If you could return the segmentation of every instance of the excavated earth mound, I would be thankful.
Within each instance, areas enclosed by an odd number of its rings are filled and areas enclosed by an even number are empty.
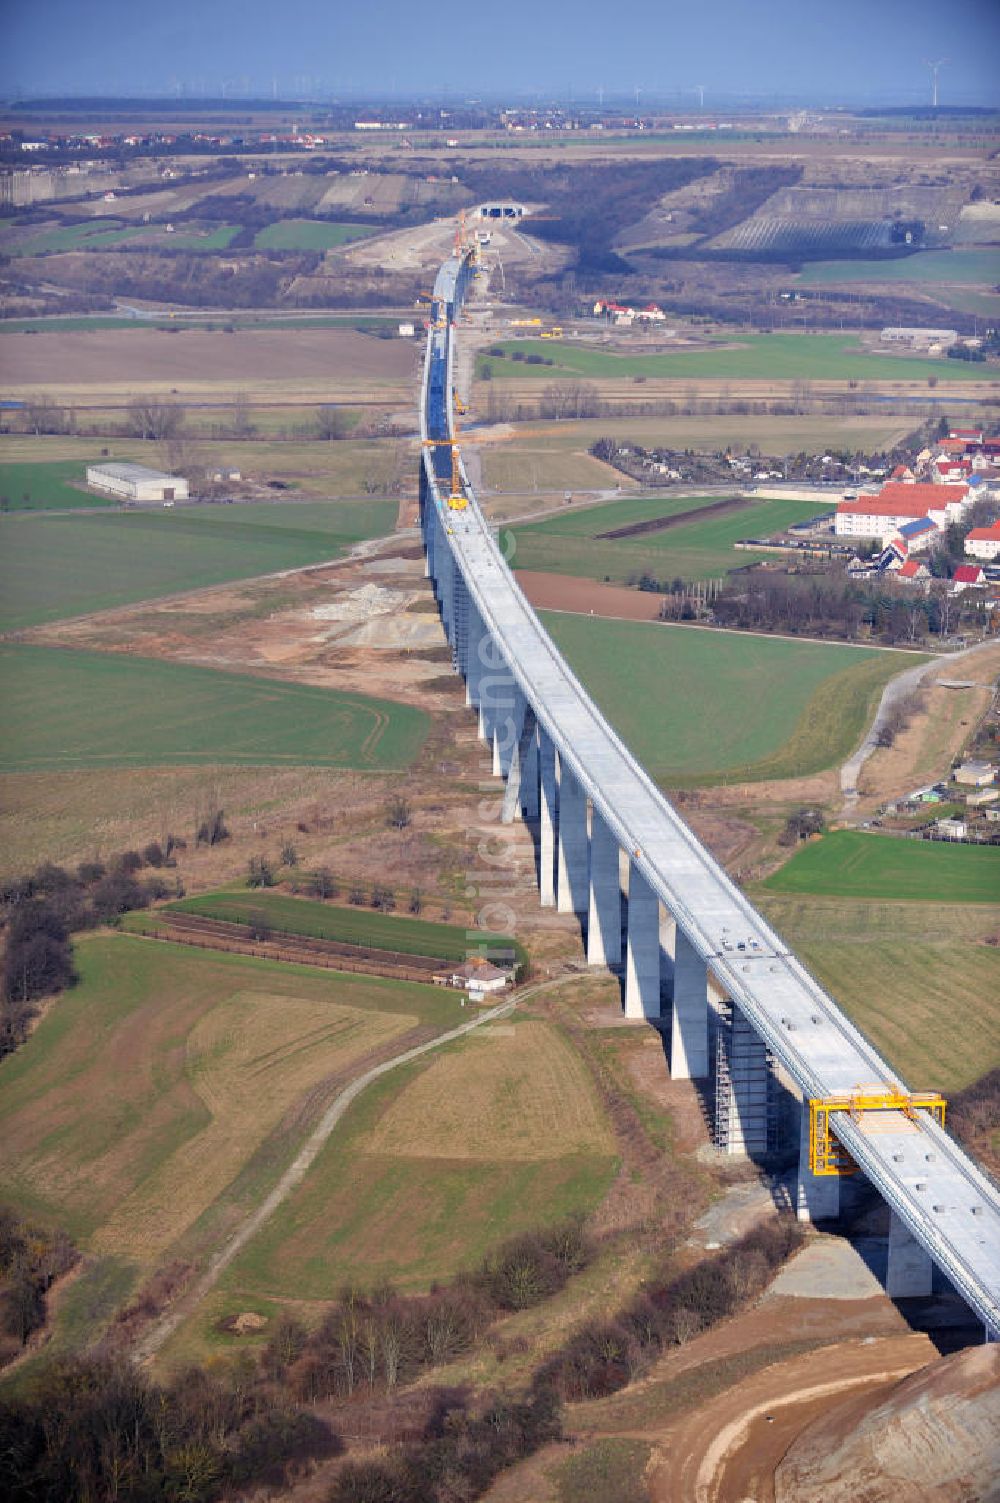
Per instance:
[[[1000,1346],[982,1346],[959,1352],[927,1366],[900,1382],[885,1401],[865,1413],[863,1400],[850,1401],[809,1426],[790,1447],[774,1476],[774,1503],[929,1503],[986,1503],[1000,1498]]]

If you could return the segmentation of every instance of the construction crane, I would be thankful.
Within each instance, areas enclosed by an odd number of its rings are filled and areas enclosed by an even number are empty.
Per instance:
[[[928,1111],[943,1128],[947,1104],[944,1098],[934,1092],[912,1093],[903,1091],[890,1082],[868,1085],[857,1085],[852,1092],[842,1092],[828,1097],[810,1099],[809,1141],[810,1151],[810,1167],[814,1175],[841,1176],[854,1174],[859,1168],[845,1147],[832,1135],[829,1118],[836,1113],[847,1113],[854,1123],[860,1123],[866,1114],[887,1111],[899,1111],[912,1120],[916,1120],[916,1111]]]
[[[424,447],[451,447],[451,490],[446,502],[452,511],[465,510],[468,505],[468,499],[464,493],[459,464],[459,445],[456,437],[435,439],[431,438],[423,440]]]

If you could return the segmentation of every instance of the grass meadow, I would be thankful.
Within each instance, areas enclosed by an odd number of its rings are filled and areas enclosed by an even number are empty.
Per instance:
[[[764,887],[770,892],[871,899],[903,899],[949,903],[1000,903],[1000,848],[907,839],[844,830],[836,831],[804,845],[787,863],[765,880]]]
[[[317,250],[324,251],[372,235],[372,228],[365,225],[301,219],[286,219],[266,226],[257,233],[254,239],[254,246],[261,249]]]
[[[78,488],[86,479],[86,461],[65,460],[52,462],[0,464],[0,511],[72,510],[109,506],[109,498],[99,496]]]
[[[334,558],[355,542],[392,531],[398,506],[393,499],[349,502],[271,503],[98,514],[84,516],[9,515],[0,519],[0,630],[19,628],[233,580],[298,567]]]
[[[995,908],[976,902],[960,903],[960,891],[933,902],[934,883],[921,892],[922,901],[885,901],[884,893],[874,900],[778,895],[766,885],[754,893],[754,900],[804,962],[913,1089],[939,1089],[948,1094],[962,1089],[1000,1065],[1000,949],[984,942],[1000,929],[1000,900],[994,885]],[[913,842],[880,842],[933,855],[937,852]]]
[[[903,258],[888,260],[852,260],[810,263],[803,268],[796,280],[803,284],[882,283],[916,283],[922,285],[944,285],[955,284],[992,287],[1000,280],[1000,260],[995,249],[961,249],[940,251],[925,251]]]
[[[386,914],[352,906],[346,907],[269,891],[217,891],[167,904],[168,910],[240,924],[256,923],[262,915],[275,932],[313,937],[402,953],[463,962],[468,956],[470,944],[468,928],[423,919]],[[511,937],[484,931],[475,934],[475,944],[523,955],[523,949]]]
[[[139,248],[150,245],[175,249],[212,251],[225,249],[240,227],[236,225],[218,225],[204,231],[167,232],[165,225],[126,225],[118,220],[90,220],[83,223],[53,227],[34,234],[12,233],[0,237],[0,248],[5,254],[16,257],[36,256],[69,251],[90,251],[127,244]]]
[[[352,767],[380,771],[404,768],[417,756],[429,729],[429,718],[419,709],[350,693],[150,659],[26,645],[0,645],[0,676],[4,685],[6,709],[0,736],[0,766],[5,772],[63,771],[76,769],[212,765]]]
[[[686,380],[712,379],[766,381],[824,380],[925,381],[932,376],[956,381],[987,381],[996,371],[947,360],[878,354],[859,347],[853,334],[776,334],[742,336],[728,347],[633,356],[584,344],[573,344],[552,340],[530,339],[502,342],[505,358],[479,355],[476,372],[481,378],[485,364],[490,367],[493,379],[515,378],[548,381],[567,376],[596,380],[646,378]],[[510,358],[514,352],[553,361],[553,365],[531,364]]]
[[[893,654],[842,646],[542,612],[542,618],[555,643],[653,779],[671,786],[800,776],[836,765],[855,748],[887,681],[911,661]]]
[[[721,576],[733,568],[744,567],[765,555],[733,550],[735,541],[749,536],[762,537],[816,514],[821,505],[815,501],[757,500],[726,514],[698,518],[699,509],[717,502],[719,497],[624,497],[600,506],[575,510],[571,507],[554,517],[511,529],[504,546],[515,567],[619,582],[646,572],[663,581],[679,577],[687,581]],[[661,517],[679,517],[691,512],[691,519],[661,531],[623,539],[604,539],[600,533]]]
[[[6,1146],[0,1167],[0,1196],[16,1206],[66,1228],[89,1253],[135,1270],[151,1266],[168,1255],[202,1254],[266,1193],[341,1081],[367,1067],[364,1061],[418,1027],[441,1032],[463,1018],[459,996],[438,989],[188,949],[120,935],[87,937],[76,948],[79,982],[50,1009],[23,1047],[0,1063],[0,1133]]]
[[[420,1288],[470,1266],[511,1233],[555,1222],[596,1205],[608,1187],[617,1164],[615,1139],[586,1067],[561,1032],[547,1023],[525,1019],[492,1025],[425,1061],[406,1066],[364,1093],[299,1186],[223,1278],[232,1309],[253,1308],[253,1298],[283,1296],[307,1300],[331,1298],[346,1281],[371,1288],[388,1279],[403,1289]]]

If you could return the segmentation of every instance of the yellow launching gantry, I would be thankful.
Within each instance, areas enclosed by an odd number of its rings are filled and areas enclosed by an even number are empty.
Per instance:
[[[459,445],[456,437],[436,439],[430,438],[423,440],[423,446],[428,447],[451,447],[451,490],[447,503],[451,510],[457,511],[467,509],[468,501],[463,489],[463,484],[459,467]]]
[[[819,1176],[845,1176],[857,1172],[858,1166],[846,1148],[832,1135],[830,1117],[836,1113],[847,1113],[856,1124],[867,1114],[881,1112],[901,1112],[914,1122],[918,1111],[928,1111],[940,1125],[945,1126],[946,1100],[935,1093],[908,1093],[889,1083],[856,1086],[853,1091],[839,1093],[823,1098],[810,1098],[809,1145],[810,1167],[813,1174]],[[873,1122],[872,1131],[878,1131]]]

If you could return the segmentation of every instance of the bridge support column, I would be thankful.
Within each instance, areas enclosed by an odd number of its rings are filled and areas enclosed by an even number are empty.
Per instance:
[[[525,696],[511,674],[508,685],[502,689],[497,726],[497,739],[501,773],[506,779],[510,776],[519,744],[527,711]]]
[[[799,1165],[797,1179],[796,1208],[797,1219],[802,1222],[811,1222],[836,1219],[840,1209],[840,1179],[836,1176],[815,1176],[810,1169],[809,1139],[809,1100],[803,1100],[801,1110]]]
[[[455,665],[462,677],[467,680],[469,643],[469,618],[472,607],[464,577],[456,565],[453,570],[454,587],[453,598],[454,624],[454,655]]]
[[[523,760],[521,782],[521,806],[524,817],[529,820],[537,819],[539,812],[539,740],[540,732],[533,710],[531,714],[532,730]]]
[[[589,965],[616,968],[621,964],[621,894],[619,874],[619,844],[598,809],[594,807],[591,814],[589,911],[587,933],[587,959]]]
[[[679,925],[676,930],[674,965],[670,1070],[672,1079],[705,1078],[708,1074],[708,981],[706,964]]]
[[[506,722],[514,701],[514,680],[501,651],[492,636],[487,636],[480,646],[479,656],[483,671],[479,680],[480,700],[480,733],[492,749],[492,771],[494,776],[502,775],[501,741],[506,733]]]
[[[894,1211],[890,1210],[890,1222],[886,1279],[886,1293],[891,1297],[910,1297],[929,1296],[932,1291],[932,1261],[930,1256],[913,1235],[907,1225]]]
[[[474,603],[470,599],[469,604],[468,637],[466,671],[466,706],[478,708],[480,701],[480,685],[483,667],[480,654],[481,648],[485,635],[485,627],[479,612]]]
[[[586,914],[588,906],[588,867],[589,847],[587,827],[587,802],[582,789],[567,764],[560,758],[558,805],[558,865],[557,908],[560,913]]]
[[[511,823],[522,814],[523,799],[529,775],[528,767],[530,751],[536,740],[536,722],[533,708],[525,703],[523,696],[519,694],[519,707],[521,715],[521,724],[518,737],[513,748],[501,811],[501,822]]]
[[[716,1067],[716,1104],[715,1145],[733,1156],[766,1154],[770,1146],[771,1078],[767,1048],[745,1016],[734,1003],[723,1004],[719,1030]]]
[[[625,1016],[631,1018],[659,1018],[661,1010],[660,989],[659,903],[657,895],[634,862],[630,860],[629,879],[626,976],[625,993]]]
[[[670,913],[664,909],[660,916],[659,933],[661,957],[661,979],[672,986],[675,969],[677,946],[677,924]]]
[[[555,763],[555,748],[548,734],[539,727],[539,783],[540,801],[539,824],[539,892],[541,906],[551,907],[555,905],[555,835],[557,819],[557,789]]]

